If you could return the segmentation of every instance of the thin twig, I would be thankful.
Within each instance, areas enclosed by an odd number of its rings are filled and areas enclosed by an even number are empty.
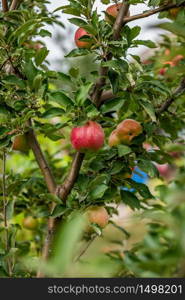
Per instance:
[[[7,0],[2,0],[2,6],[3,12],[7,12],[9,10],[8,5],[8,4]]]
[[[80,259],[86,252],[92,243],[98,235],[97,234],[95,235],[90,239],[86,245],[82,250],[75,260],[74,261],[75,263],[79,261]]]
[[[161,106],[156,113],[157,116],[158,114],[158,116],[164,112],[167,111],[171,104],[175,101],[178,96],[184,93],[185,93],[185,79],[184,77],[181,81],[180,85],[177,88],[172,95],[172,96],[167,99]]]
[[[170,4],[162,6],[159,7],[155,9],[149,10],[140,14],[134,15],[129,17],[125,17],[123,21],[123,24],[125,24],[132,21],[136,21],[134,20],[145,18],[160,12],[167,11],[173,8],[176,8],[181,7],[185,5],[185,1],[180,4]]]

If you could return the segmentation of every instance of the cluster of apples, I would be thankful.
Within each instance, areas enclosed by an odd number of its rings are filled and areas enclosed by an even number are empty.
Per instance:
[[[78,151],[83,153],[87,150],[96,151],[100,149],[103,145],[105,136],[103,129],[99,123],[92,121],[88,121],[85,125],[78,127],[73,128],[71,132],[71,142],[74,148]],[[109,138],[109,146],[111,147],[116,146],[120,144],[130,144],[135,137],[142,133],[142,127],[140,123],[132,119],[127,119],[119,123],[117,127],[111,134]]]
[[[80,40],[82,37],[87,36],[91,38],[92,38],[92,35],[90,34],[84,29],[80,27],[81,28],[78,28],[75,34],[74,41],[75,39],[75,43],[78,48],[90,48],[93,44],[93,40],[89,41],[84,41]],[[105,14],[106,14],[105,19],[108,23],[112,23],[116,18],[118,14],[121,7],[122,7],[123,3],[119,3],[111,5],[107,8]],[[130,14],[128,10],[127,16],[131,15]]]
[[[172,60],[167,61],[162,64],[167,65],[169,65],[169,67],[173,67],[177,66],[182,59],[184,59],[184,56],[180,54],[176,55]],[[159,74],[163,76],[166,72],[168,68],[166,67],[164,67],[159,70]],[[170,50],[168,48],[165,52],[166,55],[169,55],[170,54]]]

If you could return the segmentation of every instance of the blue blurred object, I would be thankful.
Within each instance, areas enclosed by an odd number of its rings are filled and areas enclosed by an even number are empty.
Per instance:
[[[131,178],[132,180],[139,183],[143,183],[143,184],[147,183],[149,178],[147,174],[148,173],[146,173],[137,167],[135,167],[133,173],[132,177]]]
[[[131,178],[132,180],[138,183],[146,184],[148,182],[149,176],[146,174],[148,173],[146,173],[137,167],[135,167]],[[135,192],[135,189],[131,188],[131,189],[125,187],[121,187],[121,189],[127,191],[131,192]]]

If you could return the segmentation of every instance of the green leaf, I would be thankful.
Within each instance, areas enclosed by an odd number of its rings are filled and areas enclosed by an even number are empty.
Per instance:
[[[95,188],[89,193],[89,197],[93,200],[97,199],[102,198],[105,192],[108,188],[108,186],[104,184],[100,184],[102,185],[99,185]]]
[[[66,55],[64,56],[67,57],[75,57],[87,55],[91,52],[86,49],[80,48],[82,49],[74,49],[69,53]]]
[[[42,114],[42,118],[52,118],[54,117],[63,115],[65,112],[63,109],[57,107],[53,107],[49,109]]]
[[[81,239],[83,231],[85,228],[86,224],[85,219],[82,214],[73,214],[68,221],[63,224],[58,232],[55,242],[55,245],[50,262],[53,268],[55,268],[55,272],[53,273],[60,275],[60,276],[64,275],[71,265],[73,257],[76,252],[76,247],[79,242]],[[62,252],[62,257],[61,255]]]
[[[119,145],[117,146],[118,150],[118,156],[121,157],[126,155],[132,152],[132,149],[130,147],[123,145]]]
[[[145,172],[151,177],[158,177],[159,175],[158,171],[154,164],[149,160],[139,159],[138,162],[138,167]]]
[[[9,201],[7,205],[6,212],[7,220],[8,220],[12,219],[14,211],[14,207],[15,201],[13,200],[11,201]]]
[[[71,18],[67,20],[69,21],[69,22],[79,27],[82,27],[82,29],[84,25],[88,25],[87,24],[83,19],[77,18]]]
[[[12,75],[7,75],[9,76],[5,76],[2,81],[6,83],[12,84],[13,85],[17,85],[19,88],[24,89],[26,85],[25,84],[24,80],[17,77],[18,76]]]
[[[59,217],[65,214],[65,213],[70,211],[70,208],[67,208],[66,206],[59,204],[60,205],[56,205],[51,215],[51,217],[55,218],[58,217]]]
[[[185,29],[184,25],[181,25],[183,24],[176,22],[172,22],[174,23],[163,23],[157,26],[161,28],[169,31],[172,32],[172,33],[182,37],[185,38]]]
[[[52,37],[52,35],[50,31],[43,29],[41,29],[38,34],[39,35],[43,37]]]
[[[5,138],[1,139],[0,140],[0,148],[6,147],[10,144],[11,138],[11,136],[6,136]]]
[[[38,91],[40,89],[42,82],[42,76],[43,75],[39,74],[34,78],[33,82],[33,86],[32,86],[35,91]]]
[[[125,60],[119,59],[115,60],[112,60],[105,62],[102,63],[102,66],[107,67],[114,68],[116,71],[121,72],[119,71],[124,72],[128,72],[128,64]]]
[[[42,48],[38,50],[35,58],[35,62],[37,66],[41,65],[47,56],[49,52],[50,51],[46,49],[48,48],[43,47]]]
[[[34,65],[31,59],[30,59],[25,63],[24,67],[24,71],[27,78],[30,84],[31,86],[32,84],[32,83],[38,72],[38,70]]]
[[[134,43],[132,44],[137,45],[143,45],[150,48],[156,48],[157,47],[155,43],[153,41],[149,40],[137,40],[132,42]]]
[[[88,97],[89,91],[93,84],[92,82],[88,82],[86,83],[79,88],[76,94],[76,103],[80,106],[82,106],[85,101]]]
[[[145,199],[150,199],[155,197],[151,194],[151,193],[147,185],[144,185],[146,184],[136,182],[131,179],[127,180],[129,181],[134,189],[136,189],[137,192]]]
[[[2,126],[1,128],[0,126],[0,136],[1,136],[9,132],[9,128],[8,130],[7,128]]]
[[[124,168],[124,165],[122,161],[118,161],[114,162],[114,164],[112,170],[110,170],[110,174],[113,175],[117,174],[118,173]]]
[[[117,72],[112,69],[111,68],[108,72],[108,76],[112,87],[113,93],[116,94],[118,92],[119,88],[119,80],[120,76]]]
[[[150,117],[153,122],[156,122],[156,118],[155,111],[153,105],[149,102],[144,101],[140,101],[141,104],[144,109]]]
[[[123,105],[126,99],[124,99],[120,97],[121,98],[112,99],[108,101],[106,101],[106,103],[101,106],[101,110],[103,114],[104,113],[115,111],[118,111]],[[115,97],[117,96],[112,96]]]
[[[132,208],[134,211],[134,209],[138,209],[142,206],[140,206],[140,202],[136,196],[135,197],[134,193],[128,191],[120,190],[121,199],[123,202],[125,204]]]
[[[64,107],[72,106],[73,104],[73,102],[64,92],[60,91],[52,91],[54,92],[50,92],[49,96],[51,100],[52,101],[58,103],[60,106],[66,108]]]

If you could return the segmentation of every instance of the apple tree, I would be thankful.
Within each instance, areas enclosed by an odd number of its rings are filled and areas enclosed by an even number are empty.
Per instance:
[[[177,271],[175,267],[181,262],[184,250],[181,240],[176,238],[176,244],[165,248],[175,237],[172,224],[183,219],[183,180],[185,175],[183,162],[185,112],[184,108],[185,90],[185,1],[179,0],[130,0],[126,1],[94,0],[69,0],[67,4],[59,7],[54,11],[49,11],[47,0],[1,0],[0,25],[0,153],[1,157],[0,240],[0,277],[44,277],[47,271],[26,268],[22,258],[32,257],[48,263],[53,260],[56,264],[61,260],[62,252],[58,250],[59,257],[55,260],[54,245],[60,222],[74,225],[65,231],[62,237],[71,250],[78,252],[76,245],[77,226],[73,218],[75,212],[87,216],[90,230],[84,230],[81,240],[90,243],[98,236],[102,235],[104,228],[109,222],[125,233],[125,239],[130,236],[124,228],[119,228],[111,217],[118,213],[118,207],[121,203],[133,210],[142,218],[148,218],[149,228],[145,239],[138,248],[134,248],[120,256],[110,253],[108,257],[120,266],[113,276],[155,276],[173,276]],[[87,64],[86,74],[81,74],[80,69],[72,67],[66,72],[52,70],[47,59],[49,51],[42,38],[51,37],[49,26],[58,25],[65,29],[65,24],[61,21],[64,14],[68,15],[68,21],[77,27],[74,36],[75,47],[64,58],[70,60],[80,57],[93,57],[93,67]],[[139,26],[131,26],[132,21],[149,18],[156,13],[161,21],[158,26],[165,30],[161,40],[155,43],[151,40],[142,40],[138,37],[143,28]],[[158,188],[158,193],[153,193],[147,184],[134,181],[132,175],[139,169],[151,179],[161,178],[162,182]],[[138,55],[131,54],[131,49],[142,45],[147,46],[149,55],[145,60]],[[160,166],[166,164],[175,168],[176,172],[167,180],[160,171]],[[135,15],[131,15],[131,8],[139,6],[140,2],[147,5],[147,10]],[[155,246],[161,250],[153,258],[150,242],[155,237]],[[168,197],[179,190],[178,206]],[[102,15],[96,10],[99,3],[106,5]],[[168,254],[170,258],[167,264],[163,260]],[[152,260],[159,260],[161,264],[154,264]],[[176,163],[176,158],[180,158],[181,163]],[[159,242],[162,235],[164,243]],[[180,270],[178,274],[183,274],[184,270]],[[146,258],[143,263],[142,257]],[[59,275],[64,276],[65,272]],[[168,220],[163,217],[168,216]]]

